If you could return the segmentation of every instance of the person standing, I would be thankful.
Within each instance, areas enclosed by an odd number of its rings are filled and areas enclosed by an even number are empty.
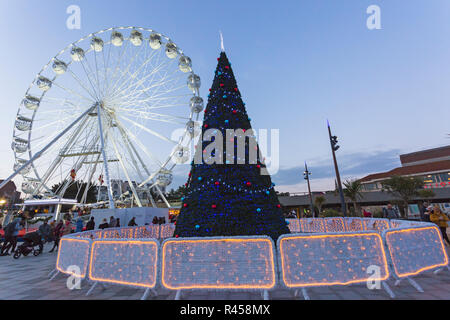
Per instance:
[[[53,234],[54,238],[54,244],[52,248],[49,252],[50,253],[52,253],[56,247],[59,247],[59,243],[61,236],[61,232],[64,224],[63,221],[59,221],[57,225],[55,226]]]
[[[400,216],[396,208],[393,207],[391,203],[388,203],[387,207],[383,208],[383,214],[384,218],[391,219],[396,219],[400,218]]]
[[[103,223],[99,225],[99,229],[105,229],[109,227],[109,225],[106,218],[104,218],[103,221]]]
[[[17,237],[19,232],[22,228],[21,227],[22,221],[20,218],[16,218],[16,219],[7,225],[4,229],[5,240],[1,249],[0,255],[4,256],[5,255],[9,255],[8,251],[11,249],[11,254],[15,250],[17,242]]]
[[[120,218],[118,218],[116,219],[116,223],[115,227],[118,227],[119,229],[120,225]]]
[[[116,221],[114,217],[112,215],[110,218],[109,227],[112,228],[116,227]]]
[[[367,212],[364,208],[363,211],[363,216],[366,218],[370,218],[372,217],[372,213],[368,211]]]
[[[51,233],[51,229],[50,225],[49,225],[47,220],[44,220],[42,225],[38,229],[41,235],[47,243],[47,241],[49,241]]]
[[[86,227],[86,231],[90,230],[94,230],[95,228],[95,224],[94,217],[91,217],[89,221],[87,222]]]
[[[128,226],[137,226],[137,223],[135,221],[135,217],[134,217],[129,221]]]
[[[65,235],[72,233],[72,225],[70,220],[67,220],[62,228],[61,235],[62,238]]]
[[[20,230],[23,229],[23,225],[24,223],[22,219],[21,218],[17,218],[5,228],[5,241],[2,247],[2,249],[0,255],[8,255],[14,252],[16,248],[18,235]],[[10,253],[7,252],[10,250]]]
[[[427,203],[429,202],[424,201],[419,209],[421,221],[428,222],[430,222],[429,211],[427,214],[429,204]]]
[[[447,242],[447,246],[450,246],[450,241],[446,232],[447,226],[448,228],[448,223],[449,219],[446,214],[443,213],[438,205],[435,205],[431,214],[430,215],[430,221],[436,224],[439,228],[441,232],[443,239]]]
[[[78,216],[78,218],[76,222],[76,231],[75,231],[76,233],[84,231],[82,230],[83,228],[83,221],[81,217],[81,211],[79,211]]]

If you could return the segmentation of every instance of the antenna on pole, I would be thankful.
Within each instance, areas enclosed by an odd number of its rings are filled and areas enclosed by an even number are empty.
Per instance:
[[[220,37],[221,43],[221,51],[224,52],[225,52],[224,44],[223,39],[223,35],[221,31],[219,30]]]

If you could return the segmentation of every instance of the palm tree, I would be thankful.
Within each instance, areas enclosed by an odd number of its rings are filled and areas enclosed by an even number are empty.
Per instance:
[[[424,181],[417,177],[394,176],[382,182],[382,191],[385,191],[391,194],[400,200],[403,205],[401,209],[403,209],[403,216],[406,217],[408,212],[408,206],[412,198],[420,195],[420,191],[424,185]]]
[[[322,211],[322,207],[323,205],[326,201],[325,197],[323,196],[317,196],[314,201],[315,206],[318,208],[319,214],[320,215]]]
[[[343,183],[345,187],[344,191],[344,195],[347,197],[352,201],[355,213],[355,215],[358,215],[357,211],[357,206],[358,198],[363,198],[362,187],[362,183],[357,179],[348,179]]]

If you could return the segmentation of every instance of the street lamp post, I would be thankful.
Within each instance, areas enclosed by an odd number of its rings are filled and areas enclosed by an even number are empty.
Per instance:
[[[313,203],[311,191],[310,184],[309,175],[311,175],[311,172],[309,171],[308,170],[306,162],[305,163],[305,168],[304,175],[304,179],[307,180],[308,191],[310,202],[310,207],[313,219],[315,217],[315,213]]]
[[[336,175],[337,186],[339,191],[341,203],[341,206],[344,217],[347,215],[346,208],[345,200],[342,187],[339,170],[336,158],[335,152],[341,147],[337,145],[338,141],[338,140],[337,136],[333,136],[331,132],[331,130],[329,122],[327,121],[329,137],[332,153],[334,164]]]

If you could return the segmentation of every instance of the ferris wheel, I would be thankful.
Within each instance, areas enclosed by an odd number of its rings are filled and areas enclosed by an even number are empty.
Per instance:
[[[41,195],[63,197],[69,188],[76,191],[76,197],[85,204],[89,188],[107,189],[109,206],[114,208],[114,202],[129,197],[138,207],[149,203],[156,205],[153,198],[156,194],[170,207],[162,192],[172,182],[172,171],[175,165],[188,161],[189,143],[198,133],[199,128],[198,117],[204,106],[203,99],[199,96],[200,78],[193,72],[191,59],[170,39],[162,34],[150,29],[134,27],[115,27],[93,33],[67,46],[48,62],[37,75],[29,87],[18,110],[13,133],[12,147],[15,157],[14,173],[4,183],[19,173],[23,178],[22,191],[30,197]],[[120,182],[119,190],[113,190],[111,182]],[[175,139],[172,133],[182,127],[181,133]]]

